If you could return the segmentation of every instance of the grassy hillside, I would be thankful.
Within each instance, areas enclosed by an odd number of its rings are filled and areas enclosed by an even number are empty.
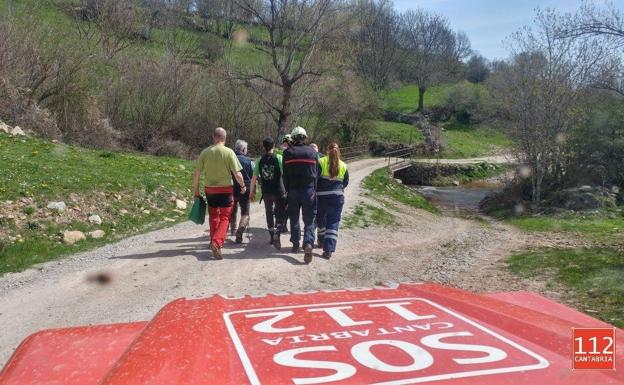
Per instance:
[[[400,123],[384,121],[374,121],[374,131],[371,136],[371,139],[388,142],[397,143],[408,143],[410,138],[410,131],[412,136],[412,143],[418,143],[424,140],[422,134],[418,128],[412,125]]]
[[[418,104],[418,86],[414,85],[406,85],[398,89],[390,91],[384,96],[385,106],[386,110],[404,113],[412,113],[416,112]],[[432,86],[425,92],[424,101],[425,108],[433,107],[442,104],[447,93],[452,84],[442,84],[440,85]]]
[[[33,264],[57,258],[63,255],[92,248],[120,238],[157,228],[185,219],[188,215],[184,211],[176,209],[175,198],[186,200],[190,206],[192,162],[171,158],[91,150],[31,138],[11,137],[0,133],[0,274],[11,271],[19,271]],[[106,235],[100,239],[88,238],[71,246],[63,243],[61,233],[68,230],[90,231],[103,230]],[[64,201],[68,207],[63,213],[46,208],[50,201]],[[87,219],[94,214],[99,215],[103,221],[101,225],[92,224]]]
[[[511,147],[512,143],[508,136],[498,131],[483,125],[474,125],[452,122],[445,127],[443,134],[449,148],[441,155],[450,158],[466,158],[493,155],[504,152]]]

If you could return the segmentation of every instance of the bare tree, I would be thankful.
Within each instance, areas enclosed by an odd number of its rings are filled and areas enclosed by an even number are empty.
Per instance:
[[[324,70],[323,62],[315,59],[321,50],[321,45],[341,26],[338,2],[334,0],[264,0],[260,2],[252,0],[237,0],[237,4],[246,12],[253,16],[259,25],[266,30],[268,36],[266,45],[256,45],[255,48],[267,56],[269,64],[264,66],[260,65],[240,71],[236,77],[244,81],[247,86],[257,94],[266,106],[277,127],[277,136],[281,137],[289,126],[293,112],[293,101],[294,89],[304,78],[320,76]]]
[[[132,39],[146,32],[145,27],[151,25],[154,15],[149,13],[148,8],[140,7],[136,1],[132,0],[82,0],[81,17],[75,24],[76,30],[80,37],[90,39],[101,46],[108,60],[112,60],[115,55],[129,47]]]
[[[558,18],[553,12],[538,12],[535,31],[527,28],[515,34],[512,38],[514,57],[511,63],[493,74],[489,84],[499,113],[503,114],[518,147],[518,155],[529,168],[533,203],[539,204],[543,196],[544,181],[548,181],[551,187],[561,182],[565,172],[566,147],[565,143],[573,127],[581,121],[585,112],[583,88],[599,64],[605,48],[587,41],[557,38]]]
[[[601,8],[590,2],[585,2],[575,14],[562,16],[556,32],[557,39],[596,39],[597,44],[602,44],[613,49],[610,55],[610,59],[604,62],[603,66],[592,80],[592,85],[597,88],[610,90],[624,97],[624,66],[622,62],[622,55],[624,51],[624,12],[611,4]]]
[[[356,63],[357,72],[367,79],[377,91],[383,89],[387,86],[392,71],[396,69],[398,57],[398,37],[400,29],[399,18],[394,9],[391,2],[387,0],[363,0],[358,3],[356,12],[358,24],[354,39],[357,44]]]
[[[419,89],[418,108],[419,113],[424,110],[424,95],[429,86],[439,83],[459,70],[459,61],[470,54],[470,46],[466,35],[462,33],[454,33],[450,28],[447,20],[440,16],[423,10],[408,10],[402,16],[402,38],[401,42],[404,53],[402,68],[402,77],[417,84]]]

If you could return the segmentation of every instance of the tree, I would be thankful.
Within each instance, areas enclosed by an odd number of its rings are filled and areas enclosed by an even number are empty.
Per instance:
[[[396,68],[398,56],[398,37],[400,29],[399,19],[389,0],[363,0],[358,3],[356,12],[357,18],[357,31],[352,38],[357,44],[357,49],[355,63],[357,72],[369,81],[377,91],[383,89],[387,86],[392,71]]]
[[[408,10],[403,14],[401,22],[401,45],[404,53],[402,63],[402,77],[407,80],[416,83],[419,89],[418,106],[418,112],[424,112],[424,95],[429,86],[436,84],[448,78],[459,71],[461,60],[470,54],[470,46],[466,35],[460,32],[455,34],[450,28],[447,20],[440,16],[423,10]]]
[[[593,87],[610,90],[624,97],[624,67],[622,63],[622,55],[624,51],[624,13],[611,4],[604,8],[597,7],[594,3],[585,2],[575,14],[563,16],[559,23],[556,33],[558,39],[580,39],[584,40],[595,39],[596,43],[610,47],[613,51],[609,53],[611,59],[605,61],[602,68],[592,80]]]
[[[267,56],[270,65],[260,65],[241,70],[236,76],[260,97],[276,124],[278,138],[283,136],[290,124],[293,112],[293,97],[296,87],[309,77],[318,77],[324,72],[325,66],[321,60],[315,60],[321,49],[322,43],[329,39],[343,24],[338,1],[332,0],[265,0],[260,2],[252,0],[237,0],[237,4],[246,12],[250,14],[268,35],[266,45],[256,45],[255,48]]]
[[[465,73],[465,79],[473,83],[481,83],[485,81],[489,75],[490,71],[487,60],[481,55],[476,54],[471,56],[466,64]]]
[[[512,36],[514,55],[512,61],[492,75],[489,84],[500,118],[505,119],[517,146],[520,160],[530,168],[531,195],[533,203],[539,204],[543,197],[544,183],[548,182],[548,188],[555,188],[562,183],[566,171],[564,167],[568,149],[566,143],[573,128],[582,121],[586,112],[583,88],[591,77],[604,55],[604,47],[586,41],[557,38],[559,18],[552,12],[537,12],[537,31],[526,28]]]

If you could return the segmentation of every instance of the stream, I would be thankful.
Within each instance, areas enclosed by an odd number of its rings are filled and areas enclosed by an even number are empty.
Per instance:
[[[458,186],[447,186],[443,187],[427,186],[409,186],[416,190],[436,206],[447,209],[464,210],[479,212],[479,202],[488,195],[500,191],[501,187],[498,183],[489,183],[485,181],[478,181],[480,182],[469,183]]]

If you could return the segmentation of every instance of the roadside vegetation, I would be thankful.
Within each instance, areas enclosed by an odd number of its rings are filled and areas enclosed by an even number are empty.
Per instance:
[[[345,216],[343,224],[344,228],[366,228],[370,226],[385,226],[398,223],[396,214],[403,211],[402,205],[407,206],[412,208],[421,209],[434,213],[439,211],[432,205],[420,194],[414,190],[395,181],[390,175],[389,170],[385,167],[375,171],[370,175],[366,177],[362,183],[365,191],[363,195],[375,201],[378,205],[373,205],[364,203],[357,206],[353,212]]]
[[[509,268],[515,273],[523,277],[543,280],[547,280],[549,289],[564,293],[564,297],[576,305],[582,311],[593,317],[597,317],[606,322],[621,328],[624,327],[624,249],[600,248],[543,249],[517,254],[511,257],[508,262]]]
[[[0,134],[0,163],[2,167],[0,178],[0,274],[22,270],[34,264],[55,259],[64,255],[93,248],[131,235],[166,226],[187,219],[187,212],[177,207],[176,199],[186,202],[189,196],[190,175],[194,167],[192,163],[174,158],[86,149],[37,139],[12,136]],[[86,234],[100,229],[105,233],[98,239],[87,235],[85,239],[70,245],[63,241],[63,233],[67,231],[80,231]],[[67,207],[63,210],[47,208],[50,202],[64,202]],[[101,224],[88,219],[95,215],[100,218]]]

